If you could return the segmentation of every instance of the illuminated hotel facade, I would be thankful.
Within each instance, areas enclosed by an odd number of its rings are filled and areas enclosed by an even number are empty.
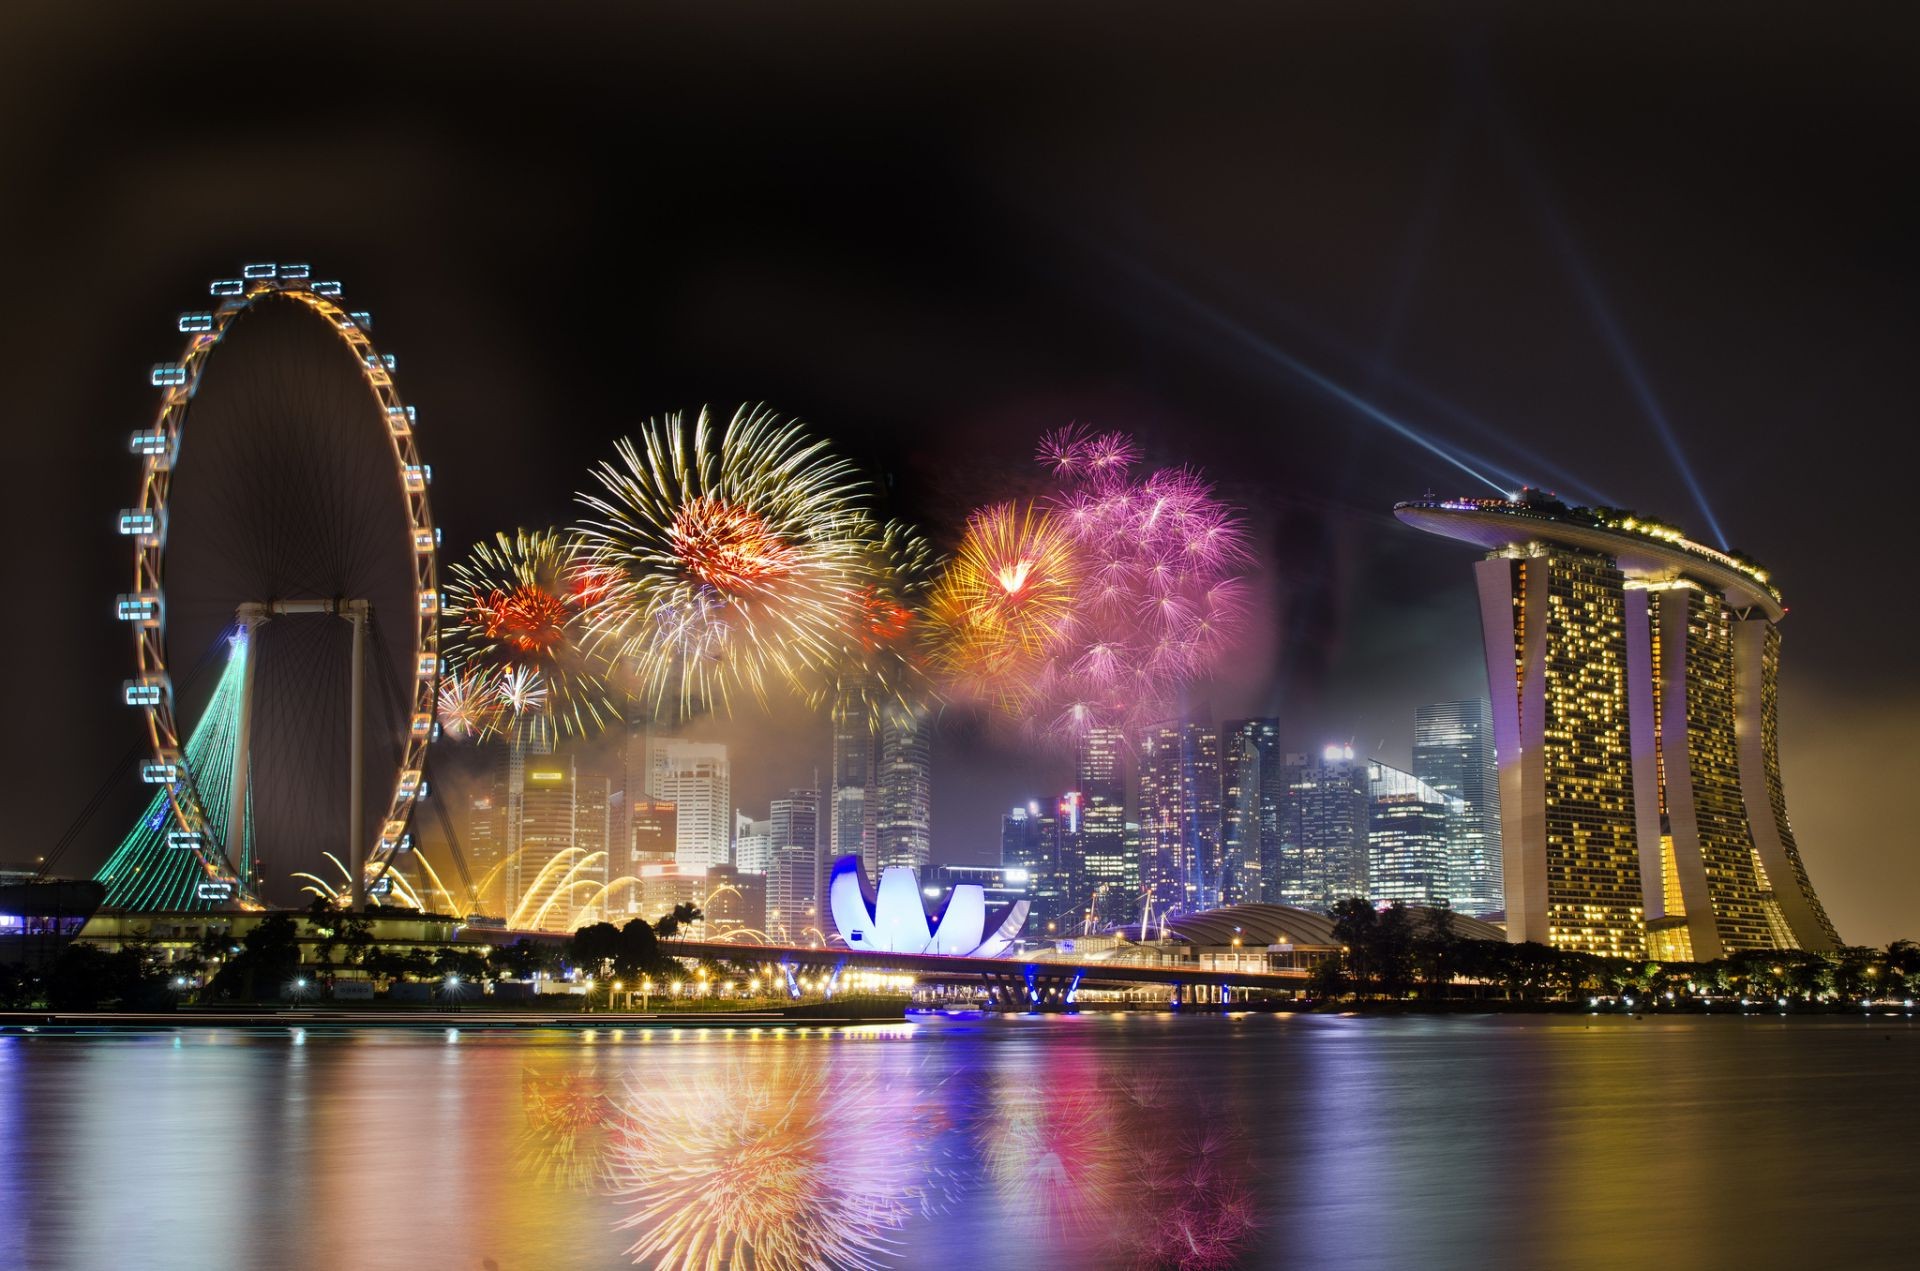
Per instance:
[[[1408,525],[1488,549],[1476,569],[1499,777],[1503,887],[1508,938],[1620,956],[1706,961],[1745,949],[1791,947],[1823,952],[1839,946],[1838,936],[1811,886],[1787,817],[1777,755],[1777,684],[1783,603],[1761,568],[1626,512],[1576,508],[1530,492],[1518,500],[1427,500],[1398,504],[1394,514]]]

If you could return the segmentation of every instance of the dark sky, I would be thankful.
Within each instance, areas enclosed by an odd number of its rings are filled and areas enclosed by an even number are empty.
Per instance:
[[[1271,709],[1300,747],[1337,735],[1403,761],[1417,703],[1481,692],[1468,550],[1397,526],[1390,504],[1425,492],[1489,491],[1414,436],[1486,472],[1638,508],[1751,551],[1787,593],[1782,748],[1794,821],[1814,879],[1848,940],[1920,935],[1920,835],[1899,791],[1920,775],[1913,532],[1903,505],[1914,459],[1911,352],[1920,342],[1916,128],[1920,29],[1905,5],[1398,6],[800,5],[126,6],[14,3],[0,20],[0,251],[14,554],[7,570],[16,725],[5,738],[10,857],[46,852],[139,734],[116,694],[132,653],[110,610],[129,570],[111,515],[136,492],[124,438],[153,411],[145,368],[178,352],[171,319],[245,259],[308,259],[374,312],[436,471],[435,510],[454,548],[494,529],[564,521],[587,466],[649,414],[760,399],[825,431],[886,485],[889,509],[947,535],[973,501],[1028,481],[1035,434],[1074,418],[1136,430],[1157,459],[1201,464],[1252,512],[1267,563],[1261,635],[1233,680],[1196,693],[1217,715]],[[969,860],[991,853],[999,808],[1058,783],[1064,766],[949,729],[940,737],[936,852]],[[741,717],[724,728],[751,761],[743,802],[807,776],[809,723]],[[71,848],[72,867],[92,867],[121,829],[136,791],[119,791]],[[1333,381],[1409,430],[1398,433],[1309,380]]]

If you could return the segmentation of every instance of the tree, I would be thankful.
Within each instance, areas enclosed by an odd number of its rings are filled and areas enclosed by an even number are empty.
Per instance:
[[[577,930],[568,945],[566,961],[592,976],[605,977],[620,954],[622,946],[621,930],[609,922],[602,921]]]
[[[1396,900],[1385,910],[1379,912],[1371,932],[1372,946],[1370,957],[1385,995],[1395,998],[1405,996],[1411,977],[1414,936],[1410,916],[1404,903]]]
[[[681,926],[702,920],[704,915],[700,907],[687,901],[676,905],[671,913],[658,920],[654,925],[654,932],[661,939],[673,939]]]
[[[1330,911],[1333,920],[1333,935],[1342,943],[1347,969],[1353,978],[1356,991],[1364,997],[1371,982],[1373,971],[1371,958],[1378,915],[1371,902],[1362,897],[1348,897],[1335,902]]]
[[[297,922],[291,914],[275,912],[263,919],[242,937],[239,951],[222,966],[211,987],[216,996],[254,1000],[263,995],[277,995],[298,969],[300,958]]]
[[[124,950],[110,953],[91,943],[74,942],[64,948],[47,975],[46,996],[49,1008],[56,1011],[89,1011],[121,998],[128,986],[138,978],[136,961]]]
[[[307,920],[310,932],[315,936],[314,947],[316,963],[323,968],[331,969],[334,951],[339,943],[341,934],[338,922],[340,911],[331,899],[325,896],[316,896],[307,909]]]
[[[488,962],[494,979],[529,980],[546,965],[549,955],[547,946],[535,944],[523,936],[511,946],[496,947],[488,955]]]

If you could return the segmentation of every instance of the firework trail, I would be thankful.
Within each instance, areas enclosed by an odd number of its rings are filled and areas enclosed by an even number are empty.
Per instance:
[[[762,701],[771,685],[808,686],[805,681],[834,674],[855,628],[877,531],[862,503],[867,487],[852,467],[797,426],[759,407],[743,408],[719,428],[704,407],[690,426],[679,414],[648,422],[638,438],[619,442],[616,458],[593,472],[601,490],[577,496],[589,515],[578,530],[584,553],[577,576],[591,597],[584,609],[593,644],[656,712],[669,703],[682,715],[729,706],[742,687]]]
[[[512,720],[529,716],[553,720],[564,732],[587,735],[617,717],[602,676],[583,645],[583,614],[593,595],[591,574],[582,576],[577,545],[561,531],[519,531],[476,545],[467,560],[452,567],[444,617],[450,672],[439,702],[441,726],[449,736],[483,739],[504,729]]]

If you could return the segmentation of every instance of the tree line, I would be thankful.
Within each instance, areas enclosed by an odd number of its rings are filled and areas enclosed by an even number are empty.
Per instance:
[[[1719,998],[1826,1003],[1903,999],[1920,993],[1920,945],[1903,940],[1882,948],[1847,946],[1827,955],[1797,950],[1748,950],[1705,962],[1615,958],[1528,942],[1466,939],[1458,933],[1452,912],[1442,907],[1419,917],[1399,902],[1382,909],[1363,897],[1339,900],[1330,910],[1342,953],[1317,965],[1310,983],[1311,994],[1322,999],[1568,1001],[1596,997],[1682,1002]]]
[[[704,916],[696,905],[682,904],[653,924],[635,918],[619,928],[605,921],[580,929],[564,943],[525,939],[500,947],[381,941],[375,934],[375,913],[353,912],[319,897],[305,911],[272,913],[238,937],[225,930],[209,931],[183,953],[169,951],[149,936],[132,936],[112,951],[88,941],[74,941],[43,971],[15,966],[0,967],[0,1009],[94,1010],[109,1006],[131,1011],[167,1010],[187,999],[228,1002],[269,1001],[300,995],[296,987],[310,978],[315,997],[343,973],[383,983],[429,982],[481,991],[488,981],[531,979],[540,974],[562,978],[576,967],[589,975],[637,980],[648,974],[669,979],[680,967],[657,943]]]

